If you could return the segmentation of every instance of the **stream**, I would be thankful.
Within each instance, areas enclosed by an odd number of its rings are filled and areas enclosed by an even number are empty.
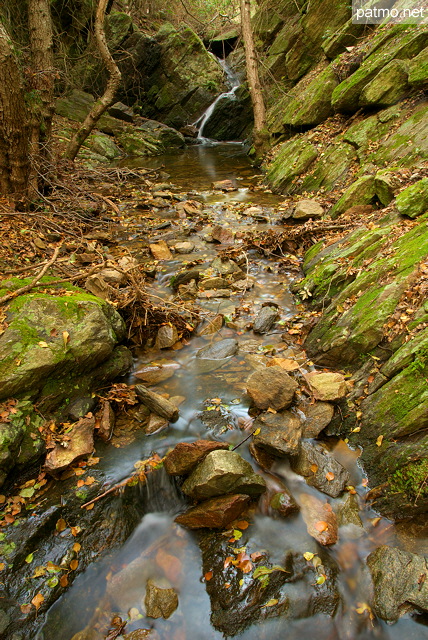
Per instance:
[[[80,574],[48,612],[36,640],[79,640],[103,637],[94,633],[116,615],[127,622],[125,630],[108,638],[155,638],[161,640],[213,640],[232,636],[249,640],[303,639],[330,640],[421,640],[428,637],[425,617],[405,615],[394,626],[372,619],[366,605],[369,587],[364,558],[383,543],[417,553],[427,552],[427,541],[409,523],[395,525],[364,506],[365,480],[358,462],[359,452],[335,437],[320,436],[328,448],[350,473],[350,483],[356,490],[352,516],[339,529],[338,543],[322,549],[308,533],[300,512],[283,519],[263,499],[246,519],[250,523],[235,546],[268,555],[270,563],[284,565],[287,555],[319,554],[326,568],[327,584],[314,587],[313,574],[302,571],[303,578],[284,585],[290,608],[279,613],[269,602],[255,612],[241,593],[252,576],[240,574],[235,582],[223,567],[228,541],[221,533],[189,531],[174,522],[174,518],[189,504],[176,482],[161,468],[151,473],[140,492],[145,514],[120,549],[108,550]],[[200,438],[222,440],[235,447],[250,433],[241,427],[249,417],[250,401],[244,386],[249,375],[274,354],[299,361],[302,373],[312,369],[299,343],[290,336],[285,340],[283,325],[300,312],[288,286],[299,274],[297,269],[280,269],[280,263],[249,251],[247,273],[254,281],[253,288],[223,298],[209,297],[197,300],[202,313],[222,314],[227,322],[215,335],[197,335],[177,349],[140,348],[135,355],[134,369],[126,383],[139,383],[138,374],[146,365],[173,364],[173,375],[152,388],[158,393],[182,397],[178,421],[151,435],[136,431],[115,446],[99,445],[96,454],[100,459],[99,467],[110,484],[120,482],[134,471],[135,462],[149,458],[155,451],[161,457],[179,442],[192,442]],[[201,202],[211,222],[235,231],[238,245],[240,230],[278,228],[281,198],[255,187],[255,172],[239,143],[191,145],[181,153],[127,162],[127,166],[161,167],[180,192]],[[202,259],[199,269],[208,269],[217,255],[217,244],[206,241],[207,230],[184,219],[160,230],[158,234],[188,228],[187,240],[195,244],[194,252],[165,261],[148,291],[163,298],[171,298],[170,278],[186,263]],[[248,441],[237,451],[276,487],[286,486],[299,504],[302,494],[310,494],[325,502],[327,497],[291,470],[286,460],[277,460],[269,473],[260,470],[248,451]],[[178,591],[179,607],[168,619],[145,617],[144,602],[148,578]],[[229,337],[238,340],[238,354],[218,362],[210,371],[195,355],[200,348]],[[268,334],[256,334],[247,326],[267,302],[278,306],[280,317]],[[211,189],[212,182],[231,179],[234,189],[226,192]],[[336,510],[343,507],[350,494],[327,499]],[[138,248],[139,238],[136,234],[123,239],[130,251]],[[244,215],[248,207],[262,207],[262,215]],[[156,213],[160,223],[170,219],[163,208]],[[222,618],[220,603],[230,609]],[[207,577],[207,572],[214,573],[211,586]],[[229,588],[229,600],[224,595]]]

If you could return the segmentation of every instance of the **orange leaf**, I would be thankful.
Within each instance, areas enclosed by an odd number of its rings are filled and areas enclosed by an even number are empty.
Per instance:
[[[85,481],[85,485],[89,486],[93,484],[95,482],[95,478],[91,476],[88,476]]]
[[[207,572],[204,575],[205,580],[207,581],[211,580],[213,576],[213,572],[211,571]]]
[[[310,470],[314,473],[316,473],[318,469],[318,465],[314,464],[313,463],[310,467]]]
[[[81,547],[80,543],[76,543],[78,542],[74,543],[72,548],[74,552],[78,553],[80,551]]]
[[[94,507],[94,503],[92,503],[86,506],[86,510],[92,510]]]
[[[80,533],[81,529],[79,526],[75,526],[77,527],[71,527],[71,532],[74,537],[75,537]]]
[[[77,559],[73,559],[70,563],[70,569],[73,570],[73,571],[77,569],[78,565],[79,564]]]
[[[62,575],[59,582],[60,582],[60,586],[64,588],[67,586],[68,586],[68,578],[66,574]]]
[[[227,556],[224,562],[224,568],[227,568],[232,563],[233,557],[231,556]]]
[[[335,477],[334,473],[332,472],[328,472],[325,477],[328,481],[332,481]]]
[[[44,600],[44,598],[43,594],[39,593],[35,595],[31,601],[31,603],[36,609],[37,610],[39,609]]]
[[[263,557],[263,554],[261,552],[257,551],[251,554],[251,559],[254,561],[256,561]]]
[[[318,530],[316,531],[322,532],[328,529],[328,523],[324,521],[317,521],[314,526]]]
[[[31,609],[31,604],[25,604],[20,606],[20,609],[23,614],[27,614],[30,613]]]
[[[236,528],[243,530],[247,529],[249,525],[249,524],[247,521],[243,520],[236,522]]]
[[[252,570],[253,566],[253,565],[249,559],[240,563],[239,567],[243,572],[244,573],[248,573]]]
[[[79,488],[85,485],[85,481],[83,479],[79,479],[77,482],[77,487]]]

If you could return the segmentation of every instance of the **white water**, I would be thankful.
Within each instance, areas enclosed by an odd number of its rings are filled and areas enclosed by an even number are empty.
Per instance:
[[[197,141],[205,142],[209,140],[203,136],[203,129],[213,113],[218,102],[224,98],[235,99],[235,94],[237,89],[240,85],[240,80],[236,73],[233,72],[227,64],[225,60],[215,58],[218,60],[218,61],[224,72],[226,77],[226,81],[230,88],[228,92],[225,92],[219,95],[200,118],[194,123],[194,126],[198,127]]]

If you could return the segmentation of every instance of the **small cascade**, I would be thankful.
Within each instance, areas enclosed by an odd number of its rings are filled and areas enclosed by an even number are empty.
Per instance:
[[[203,137],[203,131],[206,124],[212,115],[218,102],[223,99],[228,98],[231,100],[235,99],[235,95],[236,91],[240,85],[240,80],[238,76],[227,64],[225,60],[217,58],[217,59],[225,74],[226,82],[229,87],[229,91],[220,94],[208,108],[205,112],[194,124],[198,129],[197,141],[205,142],[210,139]]]

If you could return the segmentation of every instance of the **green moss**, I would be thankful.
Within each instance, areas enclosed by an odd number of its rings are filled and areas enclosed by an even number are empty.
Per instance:
[[[417,500],[428,497],[428,459],[412,462],[403,468],[397,470],[392,476],[389,483],[391,492],[397,492],[404,493],[410,502],[417,502]]]
[[[408,371],[414,373],[423,375],[426,370],[428,365],[428,347],[427,345],[416,351],[414,360],[409,366]]]
[[[7,557],[12,554],[16,547],[16,545],[13,541],[9,543],[5,543],[1,545],[0,546],[0,556],[4,556]]]

